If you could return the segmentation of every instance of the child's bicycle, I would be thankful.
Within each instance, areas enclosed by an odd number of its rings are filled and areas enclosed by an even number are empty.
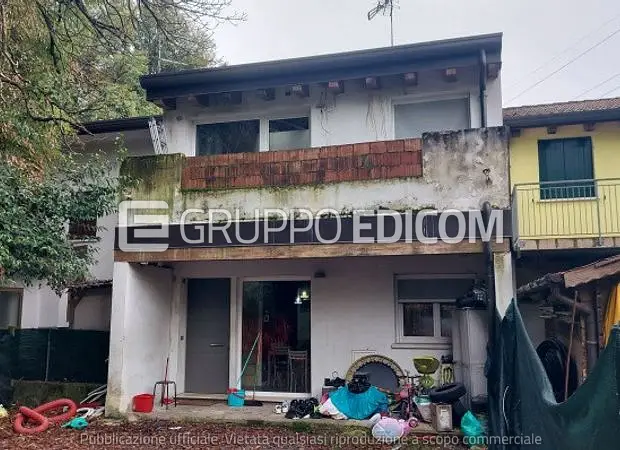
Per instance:
[[[394,393],[394,399],[390,405],[390,410],[398,415],[399,419],[408,420],[412,417],[422,420],[422,417],[415,404],[415,397],[425,393],[426,389],[420,384],[420,379],[424,376],[420,375],[410,375],[407,370],[404,375],[398,377],[402,387],[398,391]]]

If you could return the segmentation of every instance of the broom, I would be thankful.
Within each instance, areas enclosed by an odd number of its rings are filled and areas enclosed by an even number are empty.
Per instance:
[[[252,399],[244,401],[244,406],[263,406],[263,402],[255,400],[255,394],[257,385],[258,377],[258,366],[259,360],[262,364],[262,344],[257,353],[257,357],[255,367],[254,384],[253,388]],[[262,330],[260,330],[258,334],[259,337],[262,336]]]
[[[257,335],[251,348],[250,352],[245,361],[241,372],[237,381],[236,385],[239,385],[244,374],[257,343],[261,335],[261,330]],[[256,391],[257,376],[257,372],[255,369],[255,382],[254,386],[253,397],[251,400],[245,399],[244,402],[244,406],[262,406],[262,402],[254,400],[255,391]],[[258,364],[258,357],[257,362],[256,367]]]

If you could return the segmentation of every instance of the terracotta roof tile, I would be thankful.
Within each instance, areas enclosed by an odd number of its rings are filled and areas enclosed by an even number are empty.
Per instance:
[[[503,114],[504,120],[518,119],[522,118],[541,117],[582,112],[601,111],[620,109],[620,97],[612,98],[589,100],[554,103],[522,106],[503,108]]]

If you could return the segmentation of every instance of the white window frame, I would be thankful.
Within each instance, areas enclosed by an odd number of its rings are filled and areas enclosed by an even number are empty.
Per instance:
[[[231,294],[231,298],[234,302],[231,301],[231,324],[229,360],[229,385],[241,388],[240,384],[242,365],[242,333],[243,311],[243,285],[245,282],[284,281],[295,281],[308,282],[310,285],[311,300],[312,302],[312,287],[313,277],[309,275],[273,275],[269,276],[240,276],[235,279],[231,278],[231,289],[235,289]],[[246,390],[246,395],[251,395],[264,401],[273,401],[290,400],[306,396],[311,396],[311,392],[306,393],[265,391],[260,391]],[[310,311],[310,325],[312,328],[312,303]],[[311,333],[311,343],[310,358],[312,358],[312,330]],[[312,377],[310,376],[310,389],[312,386]]]
[[[300,118],[308,118],[309,147],[303,147],[299,149],[309,148],[312,146],[311,121],[311,115],[309,111],[308,113],[298,114],[299,115],[291,114],[287,114],[282,117],[267,117],[264,124],[261,121],[261,129],[264,125],[266,131],[266,147],[265,151],[281,151],[279,150],[270,150],[270,136],[269,125],[270,121],[279,120],[293,119]]]
[[[438,102],[452,100],[459,100],[463,99],[467,100],[468,106],[468,127],[472,129],[472,118],[474,114],[472,110],[472,106],[474,102],[472,102],[472,92],[468,90],[461,90],[457,91],[429,94],[410,94],[394,97],[392,99],[391,113],[392,115],[392,124],[391,129],[392,139],[396,139],[396,106],[424,103]]]
[[[0,329],[5,330],[13,328],[17,329],[21,329],[22,315],[23,310],[24,288],[18,288],[0,287],[0,292],[9,292],[17,294],[18,301],[17,322],[15,326],[10,326],[7,328],[0,328]]]
[[[194,155],[198,155],[198,149],[196,145],[197,126],[202,125],[255,120],[259,121],[259,152],[270,151],[269,146],[269,120],[289,119],[301,117],[308,117],[310,136],[310,146],[312,146],[312,116],[310,107],[294,108],[286,107],[281,109],[277,109],[261,114],[257,112],[245,111],[241,111],[233,113],[216,113],[209,115],[200,115],[193,120],[194,140]]]
[[[456,298],[427,299],[423,298],[399,298],[398,285],[398,280],[425,280],[434,279],[438,280],[447,279],[467,279],[476,280],[476,274],[418,274],[414,275],[398,275],[394,277],[395,326],[395,346],[438,348],[445,348],[451,345],[454,337],[441,337],[441,319],[440,304],[455,304]],[[433,314],[434,336],[404,336],[404,303],[429,303],[433,304]]]

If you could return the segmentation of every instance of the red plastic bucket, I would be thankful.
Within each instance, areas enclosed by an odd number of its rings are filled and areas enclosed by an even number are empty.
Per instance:
[[[133,411],[135,412],[148,413],[152,412],[154,404],[154,396],[151,394],[140,394],[133,397]]]

